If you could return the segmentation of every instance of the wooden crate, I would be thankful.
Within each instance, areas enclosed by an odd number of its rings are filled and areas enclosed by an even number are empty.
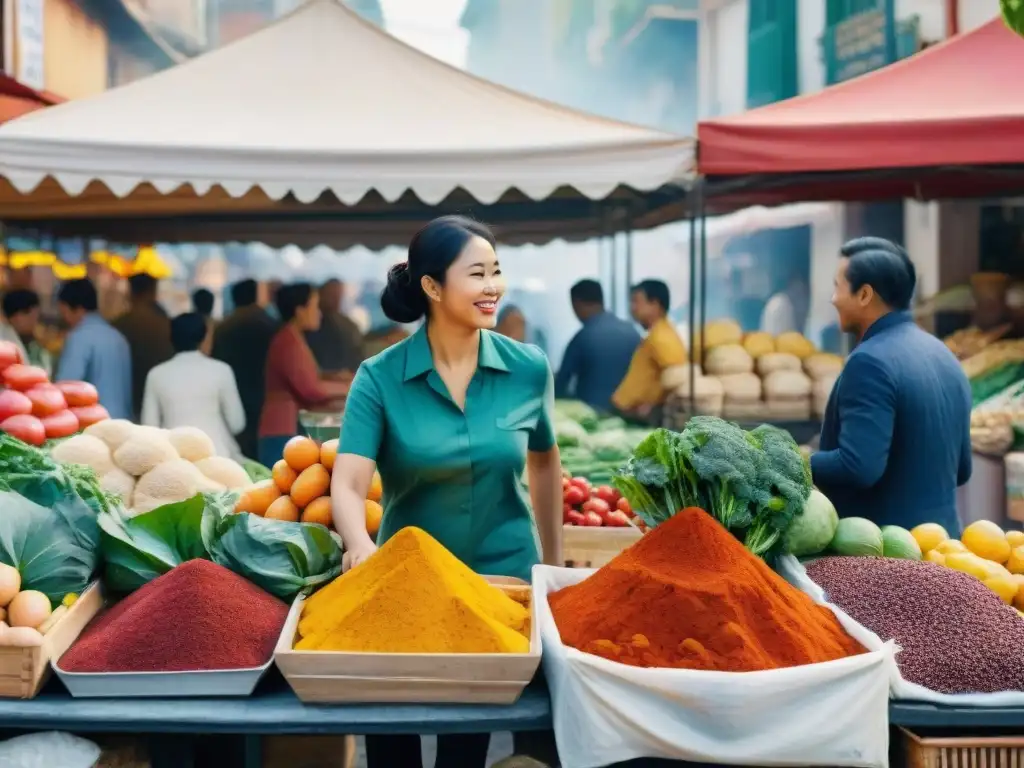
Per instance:
[[[35,697],[49,678],[51,671],[50,661],[63,655],[103,606],[104,599],[100,584],[94,581],[82,594],[70,609],[44,637],[42,646],[32,648],[0,647],[0,697],[29,699]]]
[[[362,653],[330,651],[297,651],[293,649],[304,600],[300,595],[293,604],[274,654],[276,664],[299,699],[306,703],[465,703],[513,704],[535,675],[541,656],[541,642],[534,609],[531,604],[529,652],[521,654],[440,654]],[[517,579],[486,577],[517,601],[523,602],[528,585]]]
[[[265,736],[262,740],[262,768],[356,768],[357,760],[357,747],[355,737],[350,735],[286,735],[284,736]]]
[[[616,556],[641,538],[643,533],[634,526],[617,528],[611,527],[595,527],[564,525],[562,542],[563,558],[568,567],[577,567],[598,568],[606,564]]]
[[[922,737],[905,728],[901,728],[905,753],[905,765],[909,768],[1021,768],[1024,764],[1024,736],[980,737]]]

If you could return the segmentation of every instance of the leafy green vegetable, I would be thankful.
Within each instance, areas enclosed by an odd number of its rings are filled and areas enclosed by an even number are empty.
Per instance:
[[[248,475],[251,481],[255,483],[272,478],[272,471],[259,462],[249,459],[243,459],[242,466]]]
[[[554,408],[554,420],[567,420],[575,422],[589,432],[596,430],[601,420],[595,410],[581,401],[560,399],[555,401]]]
[[[23,589],[41,590],[55,606],[70,592],[79,593],[87,586],[98,562],[100,536],[95,514],[82,499],[74,495],[64,496],[46,508],[13,491],[0,491],[0,561],[19,569]]]

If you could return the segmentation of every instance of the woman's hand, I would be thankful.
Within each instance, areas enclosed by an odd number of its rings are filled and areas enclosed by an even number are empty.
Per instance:
[[[366,527],[365,501],[373,478],[375,463],[371,460],[352,454],[337,454],[331,481],[332,514],[336,529],[341,537],[345,551],[342,560],[343,573],[363,563],[376,552],[377,548]]]
[[[344,552],[342,562],[342,571],[345,572],[361,564],[371,557],[377,551],[377,547],[368,536],[365,541],[359,542],[358,544]]]

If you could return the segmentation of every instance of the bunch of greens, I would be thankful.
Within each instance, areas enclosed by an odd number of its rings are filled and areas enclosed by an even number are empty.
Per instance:
[[[0,433],[0,490],[13,491],[43,507],[49,507],[73,495],[83,500],[95,512],[115,510],[120,507],[121,502],[119,498],[103,491],[93,470],[85,466],[59,464],[45,450],[31,446],[5,433]]]
[[[749,432],[734,424],[715,417],[699,416],[690,420],[682,432],[677,433],[662,429],[653,432],[639,444],[626,464],[611,481],[628,500],[634,511],[651,528],[688,507],[699,507],[709,512],[744,543],[751,552],[765,559],[772,559],[783,551],[783,536],[796,515],[800,514],[812,487],[809,467],[792,437],[783,430],[765,424]]]

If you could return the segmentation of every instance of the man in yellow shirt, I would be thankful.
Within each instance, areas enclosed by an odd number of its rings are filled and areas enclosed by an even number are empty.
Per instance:
[[[662,404],[666,394],[661,384],[661,374],[664,369],[688,362],[686,348],[677,331],[667,316],[670,300],[669,288],[664,282],[657,280],[644,280],[631,289],[631,312],[633,319],[647,331],[647,335],[635,352],[625,377],[615,392],[612,399],[614,405],[622,413],[648,418],[656,408]]]

